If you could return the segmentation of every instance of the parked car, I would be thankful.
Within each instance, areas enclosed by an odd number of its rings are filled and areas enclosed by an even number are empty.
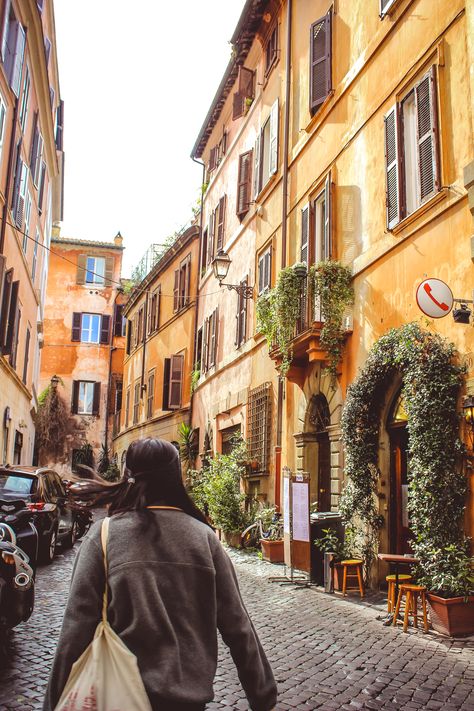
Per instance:
[[[7,465],[0,468],[0,520],[8,524],[8,515],[13,513],[12,506],[18,510],[25,507],[33,514],[32,521],[38,532],[38,557],[41,562],[49,563],[53,560],[58,542],[67,547],[72,547],[77,539],[80,531],[79,514],[71,503],[62,480],[56,472],[50,469],[16,465],[12,466]]]

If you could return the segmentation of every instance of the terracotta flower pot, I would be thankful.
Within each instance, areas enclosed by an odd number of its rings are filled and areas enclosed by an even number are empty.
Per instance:
[[[467,601],[464,597],[446,598],[442,598],[432,593],[427,593],[427,599],[430,611],[430,616],[433,629],[447,636],[460,636],[474,634],[474,595],[467,598]]]
[[[229,533],[223,531],[223,539],[225,543],[230,546],[238,549],[241,545],[241,536],[240,532],[235,532]]]
[[[260,541],[263,559],[269,562],[276,563],[284,562],[284,545],[283,540],[271,540],[261,539]]]
[[[334,563],[332,568],[333,582],[333,587],[335,591],[342,591],[343,583],[343,566],[339,563]]]

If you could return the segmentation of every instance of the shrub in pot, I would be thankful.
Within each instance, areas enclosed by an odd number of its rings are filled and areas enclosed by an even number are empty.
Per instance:
[[[360,558],[356,551],[357,550],[356,541],[356,533],[355,529],[351,527],[346,527],[343,540],[341,541],[335,530],[330,528],[321,530],[324,535],[314,541],[315,545],[324,553],[331,554],[332,558],[331,564],[332,570],[333,588],[338,591],[342,591],[342,586],[343,572],[341,562],[348,559]]]
[[[283,529],[279,514],[277,512],[275,506],[263,508],[256,513],[255,520],[261,524],[262,536],[260,542],[263,559],[275,563],[284,562]]]

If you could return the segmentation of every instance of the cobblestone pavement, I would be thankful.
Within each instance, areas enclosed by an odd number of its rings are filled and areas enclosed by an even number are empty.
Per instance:
[[[354,598],[349,601],[312,589],[282,586],[267,579],[272,575],[281,575],[284,569],[260,561],[256,555],[231,551],[236,566],[244,599],[272,664],[279,688],[278,711],[286,709],[310,710],[401,709],[409,711],[420,709],[474,711],[474,642],[449,641],[431,632],[427,635],[411,630],[405,635],[398,629],[384,627],[376,618],[379,611],[372,606],[361,604]],[[11,660],[0,672],[0,711],[39,711],[50,665],[60,627],[73,561],[78,547],[59,555],[51,566],[40,568],[38,574],[36,608],[30,621],[15,630],[11,640]],[[230,656],[221,645],[218,671],[215,680],[215,700],[206,708],[227,711],[249,708]]]

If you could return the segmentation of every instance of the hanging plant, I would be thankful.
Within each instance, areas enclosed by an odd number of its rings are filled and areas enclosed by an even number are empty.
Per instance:
[[[421,329],[418,324],[411,323],[391,330],[376,342],[356,380],[349,386],[341,420],[342,435],[345,451],[345,472],[347,480],[341,499],[341,510],[345,522],[358,526],[364,538],[364,553],[367,574],[377,554],[379,530],[384,522],[378,511],[377,492],[380,415],[387,384],[398,371],[402,377],[402,392],[408,417],[407,429],[409,434],[408,509],[411,529],[414,535],[412,547],[425,574],[424,584],[431,587],[427,575],[436,552],[452,544],[459,553],[465,554],[466,542],[462,527],[467,483],[459,465],[459,457],[463,449],[458,437],[459,425],[456,406],[464,369],[456,363],[454,346],[436,334]]]

